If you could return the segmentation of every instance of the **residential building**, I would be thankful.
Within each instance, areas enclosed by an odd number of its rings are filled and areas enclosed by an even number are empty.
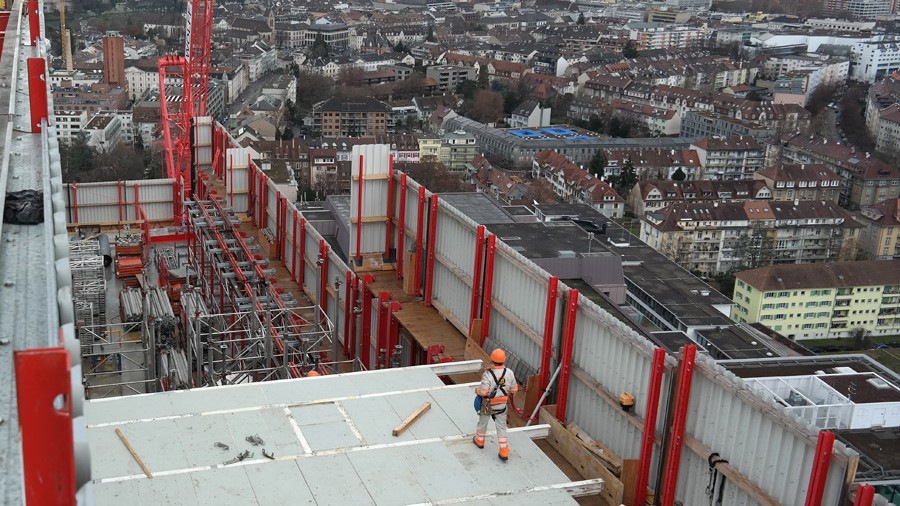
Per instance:
[[[889,35],[873,37],[869,40],[855,43],[851,47],[851,59],[853,63],[850,74],[850,78],[856,81],[873,83],[891,74],[900,70],[900,43]]]
[[[670,136],[679,134],[681,127],[681,118],[678,110],[659,108],[616,98],[610,105],[610,110],[614,116],[618,116],[642,126],[653,136]]]
[[[792,202],[763,202],[748,201],[732,203],[674,204],[642,217],[640,236],[641,240],[691,271],[695,271],[707,276],[766,265],[787,263],[794,264],[855,259],[858,252],[858,241],[862,227],[847,212],[831,202],[796,201]]]
[[[327,22],[323,23],[315,23],[307,27],[302,34],[302,46],[312,46],[319,35],[325,41],[331,48],[344,48],[348,46],[349,40],[349,31],[347,25],[343,23],[338,23]]]
[[[252,148],[261,155],[262,159],[271,163],[284,163],[286,168],[294,173],[294,178],[302,188],[310,188],[311,175],[310,170],[310,149],[304,141],[297,139],[275,141],[258,141],[251,144]]]
[[[643,149],[631,150],[611,149],[604,152],[606,163],[604,170],[604,177],[618,176],[625,165],[626,161],[630,160],[637,176],[642,180],[650,180],[671,179],[680,169],[684,174],[686,180],[696,180],[702,177],[702,169],[697,152],[689,149]]]
[[[690,110],[683,114],[680,124],[680,134],[684,136],[699,137],[715,137],[719,138],[730,137],[751,137],[763,142],[775,135],[771,124],[737,118],[724,114],[720,114],[710,111]]]
[[[697,152],[703,172],[703,179],[722,180],[728,180],[751,179],[755,173],[763,168],[765,164],[765,150],[755,138],[742,136],[725,138],[703,138],[691,144],[691,148]]]
[[[53,88],[53,103],[55,111],[86,111],[89,119],[102,110],[121,110],[125,109],[129,100],[127,90],[123,87],[109,85],[105,83],[98,83],[87,86],[73,86],[66,83],[61,86]]]
[[[114,112],[99,113],[91,118],[84,127],[83,130],[87,136],[87,143],[101,153],[107,153],[113,151],[124,139],[124,133],[121,119]]]
[[[795,266],[773,265],[737,273],[734,299],[735,305],[734,317],[738,322],[760,323],[792,339],[852,337],[860,333],[871,335],[894,335],[900,333],[900,261],[854,261]]]
[[[371,136],[388,133],[388,119],[391,109],[387,104],[369,97],[345,99],[332,98],[316,104],[313,111],[315,129],[320,131],[323,137],[348,137]]]
[[[475,81],[477,77],[477,69],[469,66],[453,65],[438,65],[436,66],[430,66],[426,68],[426,79],[432,79],[437,82],[438,90],[442,92],[452,92],[456,90],[457,85],[467,80]]]
[[[149,59],[128,61],[124,71],[124,75],[127,86],[129,100],[137,101],[142,97],[150,90],[159,90],[159,74],[157,63]],[[181,84],[172,78],[171,82],[166,84]]]
[[[587,204],[609,218],[621,218],[624,214],[624,199],[605,182],[586,171],[561,154],[551,150],[545,150],[537,153],[532,163],[532,175],[536,178],[542,178],[549,182],[557,196],[565,202]]]
[[[875,135],[876,150],[881,153],[894,160],[900,161],[900,103],[895,103],[878,112],[877,128]]]
[[[433,137],[427,136],[418,138],[419,150],[419,157],[420,161],[437,160],[440,158],[442,141],[441,137]]]
[[[88,121],[87,112],[83,110],[79,111],[62,111],[56,110],[54,114],[55,123],[60,141],[70,143],[81,132]]]
[[[633,213],[638,216],[652,212],[656,212],[670,205],[678,203],[704,203],[710,205],[714,202],[768,201],[772,199],[772,193],[766,182],[757,180],[713,181],[709,180],[693,181],[674,181],[663,180],[639,181],[629,194],[628,201]]]
[[[781,137],[781,142],[770,146],[772,153],[771,160],[781,159],[783,162],[805,164],[816,163],[825,165],[840,176],[844,182],[839,200],[841,206],[854,210],[886,200],[900,197],[900,168],[892,166],[873,156],[869,153],[859,153],[852,147],[805,134],[793,134]]]
[[[451,131],[443,134],[441,138],[441,146],[439,160],[444,163],[448,170],[455,172],[464,171],[467,164],[471,163],[478,152],[478,146],[475,137],[464,131]]]
[[[103,58],[103,71],[105,82],[110,85],[117,86],[126,86],[127,84],[124,73],[125,69],[124,58],[125,58],[124,39],[118,32],[109,32],[102,38]]]
[[[630,40],[635,42],[638,50],[667,49],[682,49],[696,47],[704,43],[705,38],[704,31],[695,27],[662,23],[633,22],[626,24]]]
[[[249,82],[254,82],[276,69],[277,50],[261,41],[257,41],[244,47],[233,56],[247,66]]]
[[[867,258],[882,260],[900,259],[900,199],[890,199],[871,206],[862,208],[859,214],[853,216],[865,227],[862,233],[861,246]]]
[[[532,128],[549,126],[551,117],[551,107],[542,108],[538,101],[531,99],[523,102],[512,112],[508,122],[511,128]]]
[[[395,163],[416,163],[420,161],[420,146],[416,136],[408,133],[402,134],[389,134],[376,136],[374,140],[374,144],[384,144],[390,146],[390,151],[394,158]]]
[[[771,199],[778,201],[789,201],[794,200],[829,201],[838,203],[843,181],[839,176],[823,164],[776,164],[753,173],[753,179],[764,181],[771,192]]]

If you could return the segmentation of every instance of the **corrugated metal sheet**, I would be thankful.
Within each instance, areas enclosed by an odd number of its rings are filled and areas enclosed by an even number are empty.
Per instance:
[[[388,179],[390,160],[390,146],[385,144],[374,144],[370,145],[357,145],[352,148],[351,160],[353,180],[351,186],[351,207],[350,248],[347,255],[355,255],[357,251],[357,232],[359,212],[359,174],[361,170],[364,175],[362,191],[362,224],[360,253],[370,253],[383,252],[385,247],[385,226],[387,211]],[[360,166],[360,156],[362,156],[362,170]]]
[[[212,166],[212,151],[213,121],[211,117],[199,117],[195,118],[193,139],[194,143],[194,162],[201,166]]]
[[[66,212],[68,220],[75,222],[75,204],[77,200],[78,216],[77,223],[82,224],[115,223],[121,221],[135,221],[137,216],[135,204],[139,202],[150,221],[174,221],[173,192],[173,179],[158,179],[156,180],[120,181],[88,183],[74,185],[66,184],[65,192],[68,198]]]
[[[248,191],[248,169],[250,152],[249,148],[230,148],[226,150],[226,192],[243,193]]]
[[[278,191],[274,183],[269,179],[265,177],[266,185],[265,183],[266,197],[266,228],[269,228],[274,231],[278,222],[277,213],[277,209]]]

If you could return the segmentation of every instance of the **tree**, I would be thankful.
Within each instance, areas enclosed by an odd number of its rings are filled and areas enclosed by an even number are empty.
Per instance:
[[[469,191],[468,185],[463,182],[458,175],[450,172],[443,163],[436,161],[425,161],[416,163],[404,163],[396,164],[396,166],[410,177],[433,192],[438,193],[447,193]]]
[[[310,54],[311,58],[325,58],[329,56],[330,50],[329,44],[325,40],[321,33],[317,33],[312,46]]]
[[[631,124],[617,116],[613,116],[607,124],[607,132],[610,136],[614,137],[627,138],[631,136]]]
[[[584,25],[585,23],[585,17],[583,12],[580,12],[578,17],[577,20],[577,24],[580,25]]]
[[[88,145],[86,135],[81,131],[70,143],[60,142],[60,154],[62,166],[62,171],[65,181],[69,182],[74,181],[82,181],[81,176],[93,170],[94,166],[94,157],[95,153],[92,147]]]
[[[473,101],[470,110],[471,118],[483,123],[493,123],[498,121],[504,117],[503,98],[499,93],[488,90],[478,90]]]
[[[401,53],[409,53],[409,49],[408,47],[404,45],[402,40],[399,40],[395,46],[393,48],[394,52]]]
[[[687,177],[685,173],[680,166],[672,175],[671,178],[674,181],[684,181]]]
[[[469,80],[465,80],[457,84],[456,90],[456,94],[460,94],[464,96],[464,98],[469,100],[474,99],[478,86],[476,81]]]
[[[632,162],[630,158],[627,158],[624,163],[621,172],[615,180],[614,188],[619,195],[627,199],[629,192],[639,180]]]
[[[598,149],[592,158],[590,162],[588,170],[591,174],[599,179],[604,176],[606,166],[608,161],[606,155],[602,149]]]
[[[334,82],[331,78],[312,72],[300,72],[297,81],[297,90],[296,103],[299,110],[303,110],[310,111],[313,105],[326,99],[332,96],[334,86]]]
[[[487,65],[482,65],[479,69],[477,81],[477,87],[480,89],[488,89],[490,86],[490,77],[488,73]]]
[[[628,40],[623,48],[622,53],[623,58],[636,58],[639,54],[636,44],[632,40]]]
[[[434,30],[434,26],[431,24],[429,24],[427,30],[426,41],[429,42],[437,42],[437,38],[436,38]]]
[[[530,200],[537,202],[539,204],[550,204],[558,202],[558,199],[550,183],[543,179],[537,179],[529,184],[527,196]]]

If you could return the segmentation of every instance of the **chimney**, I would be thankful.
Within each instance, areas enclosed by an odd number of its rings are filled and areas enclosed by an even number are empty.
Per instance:
[[[799,206],[799,199],[795,199],[794,202],[794,207]]]

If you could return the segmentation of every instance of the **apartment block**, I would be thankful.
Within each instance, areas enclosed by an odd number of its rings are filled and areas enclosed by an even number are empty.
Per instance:
[[[737,273],[734,298],[735,306],[732,316],[737,322],[760,323],[792,339],[852,337],[861,332],[873,335],[890,335],[900,333],[900,261],[857,261],[795,266],[774,265]]]
[[[372,136],[388,133],[388,117],[392,111],[388,105],[373,98],[365,97],[364,98],[344,99],[331,98],[315,105],[313,111],[314,125],[321,133],[322,137],[349,137]]]
[[[854,216],[864,227],[861,240],[861,247],[869,259],[884,260],[900,259],[900,199],[890,199],[871,206],[862,208],[860,213]]]
[[[752,177],[756,180],[764,181],[771,190],[771,199],[778,201],[804,200],[819,201],[829,201],[838,203],[843,181],[838,175],[823,164],[776,164],[756,172]]]
[[[697,151],[703,170],[703,179],[720,180],[729,180],[752,179],[753,175],[764,167],[765,159],[765,150],[755,138],[738,136],[723,139],[715,138],[705,138],[692,143],[691,148]]]
[[[426,69],[426,78],[434,80],[438,85],[438,90],[442,92],[453,92],[457,85],[467,80],[476,80],[477,76],[477,71],[474,67],[466,66],[440,65],[436,66],[431,66]]]

